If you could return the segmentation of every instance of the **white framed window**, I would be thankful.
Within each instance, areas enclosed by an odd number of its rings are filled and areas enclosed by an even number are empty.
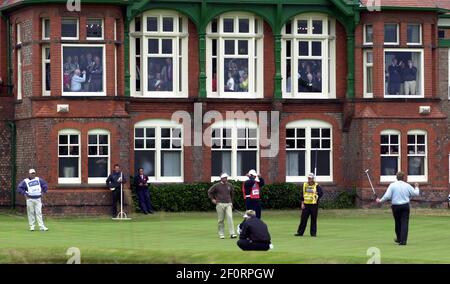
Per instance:
[[[284,98],[328,99],[336,97],[336,76],[335,71],[336,67],[335,60],[336,55],[335,40],[335,27],[336,23],[334,19],[322,14],[303,14],[295,17],[286,23],[282,31],[282,57],[281,61],[282,73],[282,92]]]
[[[51,90],[51,71],[50,67],[51,65],[50,50],[50,46],[45,44],[42,48],[42,95],[45,96],[50,96]]]
[[[45,40],[50,40],[50,19],[48,18],[43,18],[42,21],[42,39]]]
[[[67,129],[59,131],[58,136],[58,183],[62,184],[67,183],[81,183],[81,176],[80,153],[80,133],[78,130],[70,129]]]
[[[104,38],[104,21],[105,20],[101,19],[88,18],[86,24],[86,39],[89,40],[103,40]]]
[[[369,50],[364,50],[363,58],[364,62],[364,75],[363,73],[364,79],[364,98],[373,98],[373,53],[372,49],[367,49]]]
[[[130,65],[137,67],[130,70],[132,96],[151,97],[188,97],[188,19],[177,12],[161,10],[153,10],[145,13],[133,20],[130,25]]]
[[[427,145],[427,135],[426,131],[420,130],[412,130],[407,132],[407,146],[408,168],[408,182],[426,182],[428,177],[427,172],[428,168]]]
[[[249,170],[254,169],[259,173],[259,132],[257,123],[246,120],[235,119],[217,122],[210,126],[211,131],[211,182],[220,179],[220,175],[225,172],[229,175],[231,179],[241,180],[242,181],[246,179],[246,174]]]
[[[392,182],[396,180],[396,176],[397,172],[401,170],[401,161],[400,132],[396,130],[383,130],[380,135],[380,182]]]
[[[373,43],[373,25],[369,24],[365,25],[364,24],[363,31],[363,44],[366,45],[372,45]]]
[[[61,46],[63,63],[62,61],[62,79],[63,89],[62,96],[106,96],[106,69],[105,44],[62,44]]]
[[[395,23],[386,23],[384,26],[384,44],[387,45],[399,45],[399,24]]]
[[[17,100],[21,100],[22,98],[22,50],[21,46],[18,46],[17,50],[16,48],[17,54]],[[21,24],[17,24],[16,27],[16,41],[17,45],[21,45],[22,43],[21,28]]]
[[[333,158],[332,128],[331,124],[318,120],[301,120],[291,122],[286,125],[286,182],[306,182],[308,174],[312,172],[316,174],[316,180],[322,182],[333,182]]]
[[[110,172],[110,135],[109,131],[102,129],[96,129],[88,131],[88,141],[87,145],[88,149],[88,183],[100,184],[104,184],[107,177]]]
[[[79,19],[77,18],[62,18],[61,21],[61,39],[64,40],[78,40],[79,38]]]
[[[230,98],[262,98],[264,94],[263,85],[263,21],[252,14],[246,13],[226,13],[212,20],[207,27],[207,39],[206,44],[207,62],[206,66],[207,74],[207,97]]]
[[[448,97],[450,101],[450,71],[448,73]],[[448,70],[450,70],[450,49],[448,51]]]
[[[395,48],[384,49],[385,75],[384,85],[385,97],[394,98],[424,98],[424,62],[423,49],[415,49],[409,48],[407,49]]]
[[[183,138],[183,131],[182,126],[169,120],[164,120],[152,119],[139,122],[135,125],[134,132],[134,161],[135,169],[143,168],[145,174],[149,176],[149,180],[153,182],[183,182],[184,178]]]
[[[407,45],[421,45],[422,43],[422,28],[421,24],[411,23],[409,24],[407,24]]]

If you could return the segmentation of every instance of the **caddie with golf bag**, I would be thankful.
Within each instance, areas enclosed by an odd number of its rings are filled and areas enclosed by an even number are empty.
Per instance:
[[[117,202],[122,202],[123,200],[123,194],[122,185],[126,183],[126,178],[124,177],[118,164],[116,164],[115,163],[113,172],[109,175],[106,181],[106,184],[108,188],[112,191],[112,218],[116,218],[117,216]],[[121,206],[123,205],[122,203]]]

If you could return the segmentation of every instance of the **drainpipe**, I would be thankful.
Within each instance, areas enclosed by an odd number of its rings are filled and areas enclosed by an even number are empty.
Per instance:
[[[7,64],[7,68],[6,73],[7,71],[7,81],[8,89],[7,87],[8,96],[12,96],[13,95],[12,88],[8,86],[12,86],[12,73],[11,50],[11,32],[10,21],[9,17],[3,14],[1,16],[6,18],[6,50]]]
[[[16,126],[14,121],[13,121],[9,123],[9,126],[11,130],[11,203],[12,209],[15,209],[16,203]]]

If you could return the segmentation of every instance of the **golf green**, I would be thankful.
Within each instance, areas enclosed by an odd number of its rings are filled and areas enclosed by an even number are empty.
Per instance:
[[[105,217],[46,217],[46,226],[50,229],[48,232],[28,231],[27,219],[25,215],[9,211],[0,213],[0,263],[66,263],[70,256],[66,255],[67,250],[72,247],[79,248],[81,263],[256,263],[366,263],[371,256],[367,249],[374,247],[380,250],[381,263],[450,263],[450,210],[442,209],[412,209],[411,214],[408,246],[399,246],[394,243],[393,219],[389,209],[357,210],[321,210],[319,214],[317,238],[311,238],[308,233],[303,237],[294,237],[299,221],[299,211],[263,211],[263,219],[268,225],[272,238],[274,249],[267,252],[242,252],[236,245],[236,240],[228,237],[223,240],[218,238],[215,212],[199,213],[169,213],[161,212],[151,215],[134,214],[131,221],[115,221]],[[235,215],[235,227],[241,220],[241,216]]]

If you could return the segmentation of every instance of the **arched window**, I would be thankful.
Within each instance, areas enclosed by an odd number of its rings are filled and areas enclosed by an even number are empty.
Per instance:
[[[58,132],[58,183],[81,183],[80,151],[80,131],[73,129],[65,129]]]
[[[282,30],[282,72],[283,82],[282,87],[283,97],[288,98],[336,98],[335,73],[335,20],[325,15],[319,14],[302,14],[293,18],[287,22]]]
[[[315,173],[317,181],[333,181],[333,173],[332,152],[333,148],[332,131],[332,125],[326,122],[318,120],[300,120],[289,122],[286,126],[286,182],[307,182],[306,176],[310,173]]]
[[[150,119],[135,124],[134,133],[134,159],[135,171],[143,167],[145,175],[149,176],[150,181],[157,182],[183,182],[183,155],[182,126],[169,120],[155,119]]]
[[[88,183],[100,183],[104,184],[107,177],[110,172],[110,134],[108,130],[100,129],[93,129],[88,132]]]
[[[131,90],[132,96],[157,97],[188,97],[188,80],[187,76],[188,72],[188,21],[186,17],[174,11],[158,10],[151,10],[135,18],[130,24],[130,60]]]
[[[207,31],[207,91],[208,97],[237,98],[263,98],[263,22],[260,18],[248,13],[237,13],[233,12],[224,14],[212,20],[208,26]]]
[[[427,132],[423,130],[412,130],[407,132],[407,146],[408,168],[408,182],[423,182],[427,181],[427,168],[428,164],[427,157]]]
[[[401,145],[400,132],[396,130],[388,130],[383,130],[380,135],[380,182],[391,182],[396,180],[396,176],[397,172],[401,170]]]
[[[211,164],[211,181],[218,180],[221,173],[227,173],[232,178],[242,180],[244,179],[249,170],[253,169],[259,172],[259,132],[257,123],[246,120],[242,120],[236,119],[217,122],[211,126],[212,131]]]

